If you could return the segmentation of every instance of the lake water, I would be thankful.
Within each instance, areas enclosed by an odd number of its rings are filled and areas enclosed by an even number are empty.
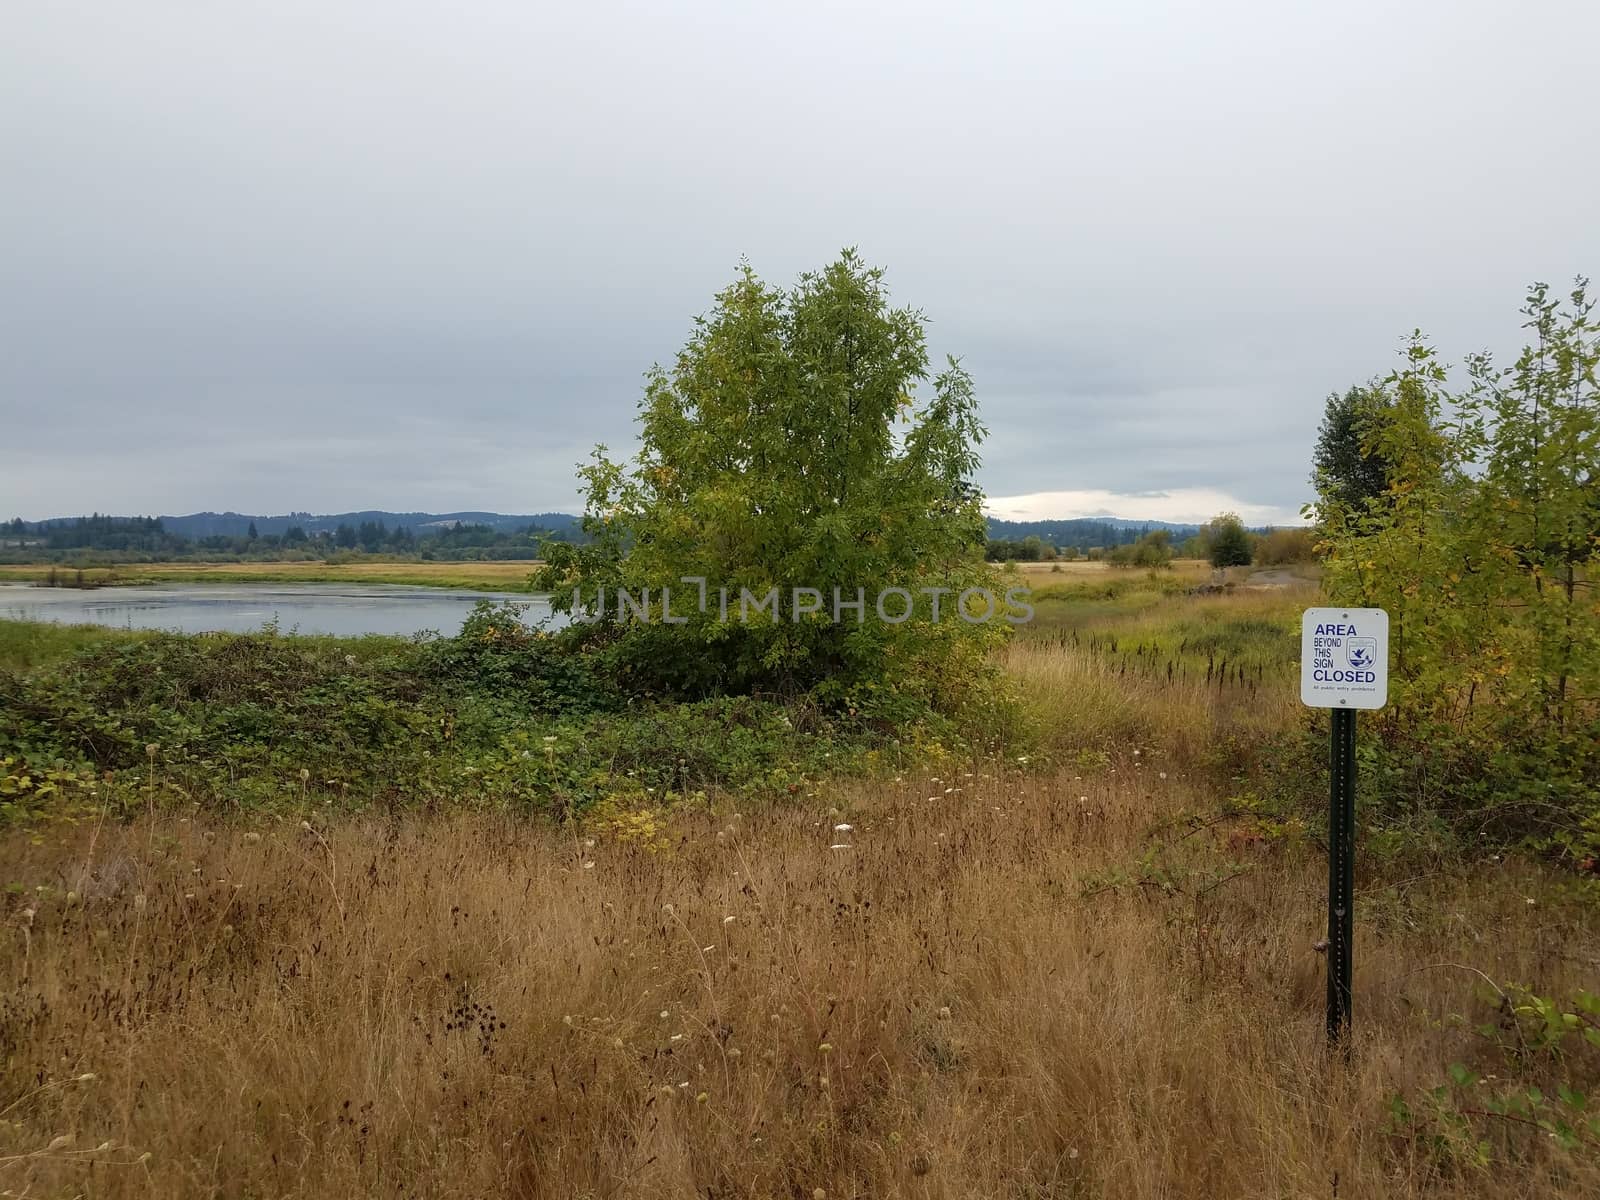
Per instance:
[[[186,632],[251,632],[274,620],[282,633],[349,635],[383,634],[408,636],[428,629],[444,635],[456,634],[475,603],[481,600],[508,601],[526,606],[523,620],[532,625],[546,619],[548,629],[564,621],[553,618],[546,596],[406,586],[317,583],[112,586],[95,589],[52,588],[0,583],[0,619],[45,621]]]

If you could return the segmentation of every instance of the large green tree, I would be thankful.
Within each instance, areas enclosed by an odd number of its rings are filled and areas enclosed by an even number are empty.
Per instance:
[[[1313,484],[1321,495],[1349,509],[1359,509],[1387,492],[1392,464],[1377,445],[1391,405],[1384,387],[1372,384],[1329,395],[1313,454]]]
[[[1207,556],[1213,566],[1220,569],[1232,566],[1249,566],[1253,559],[1253,542],[1242,521],[1236,514],[1228,512],[1220,514],[1202,528],[1200,535],[1206,548]]]
[[[956,359],[931,373],[922,314],[891,306],[882,273],[850,252],[786,290],[767,285],[746,265],[701,319],[671,367],[651,370],[640,407],[640,449],[630,465],[614,462],[601,446],[582,470],[587,545],[548,544],[549,563],[534,579],[562,607],[616,612],[619,588],[634,598],[650,593],[654,622],[594,626],[593,637],[627,638],[630,666],[645,678],[682,691],[814,689],[858,703],[861,690],[886,684],[927,699],[965,677],[953,664],[973,664],[1004,623],[969,624],[952,609],[962,589],[991,582],[981,560],[985,536],[980,494],[971,481],[983,435],[971,379]],[[874,600],[887,587],[913,592],[916,614],[902,624],[880,620]],[[752,611],[743,595],[763,598],[778,590],[777,612]],[[835,611],[835,597],[848,605],[864,598],[866,608]],[[891,596],[886,611],[898,618],[904,602]],[[795,605],[795,588],[816,590]],[[795,612],[817,602],[820,612]]]

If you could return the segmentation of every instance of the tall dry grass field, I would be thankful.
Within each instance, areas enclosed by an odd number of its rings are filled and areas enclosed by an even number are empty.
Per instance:
[[[1007,772],[840,786],[790,810],[686,816],[664,850],[491,818],[352,820],[254,831],[173,817],[83,831],[63,844],[5,843],[4,876],[49,884],[8,904],[0,1011],[0,1188],[26,1196],[536,1196],[1295,1197],[1338,1196],[1600,1195],[1600,1173],[1539,1147],[1518,1167],[1462,1172],[1386,1127],[1389,1095],[1439,1081],[1446,1063],[1471,1053],[1471,1035],[1440,1021],[1472,1007],[1477,971],[1561,988],[1593,977],[1591,932],[1536,868],[1478,865],[1381,888],[1362,880],[1355,1051],[1348,1063],[1324,1049],[1322,1022],[1323,859],[1312,845],[1259,846],[1227,826],[1160,823],[1209,803],[1177,766],[1151,750],[1091,776]],[[1163,857],[1165,882],[1117,878],[1155,848]]]
[[[10,881],[0,951],[0,1191],[16,1196],[799,1197],[1532,1197],[1600,1195],[1600,1166],[1513,1121],[1474,1114],[1468,1139],[1395,1122],[1391,1099],[1418,1101],[1459,1061],[1499,1076],[1494,1086],[1550,1084],[1549,1058],[1493,1059],[1472,1025],[1499,1020],[1488,981],[1520,981],[1553,996],[1592,986],[1600,953],[1591,912],[1560,877],[1514,859],[1359,863],[1354,1044],[1348,1059],[1327,1049],[1323,1025],[1326,864],[1315,828],[1269,830],[1217,782],[1230,754],[1300,720],[1276,622],[1299,602],[1290,596],[1143,599],[1013,645],[1006,661],[1038,724],[1034,761],[829,785],[784,807],[745,807],[732,795],[669,819],[559,828],[484,814],[227,821],[180,813],[0,840],[0,881]],[[1470,1165],[1478,1138],[1493,1150],[1489,1166]]]

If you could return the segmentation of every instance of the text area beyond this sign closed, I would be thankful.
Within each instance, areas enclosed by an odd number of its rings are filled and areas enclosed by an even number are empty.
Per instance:
[[[1306,706],[1327,708],[1380,709],[1387,701],[1388,652],[1388,615],[1384,610],[1369,608],[1311,608],[1303,614],[1301,662],[1301,700]]]

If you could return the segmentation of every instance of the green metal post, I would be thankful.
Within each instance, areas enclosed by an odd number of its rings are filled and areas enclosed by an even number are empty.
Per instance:
[[[1356,763],[1355,758],[1356,711],[1349,709],[1332,709],[1330,793],[1328,921],[1327,948],[1327,1030],[1330,1041],[1338,1044],[1348,1032],[1351,1023],[1353,912],[1353,885]]]

